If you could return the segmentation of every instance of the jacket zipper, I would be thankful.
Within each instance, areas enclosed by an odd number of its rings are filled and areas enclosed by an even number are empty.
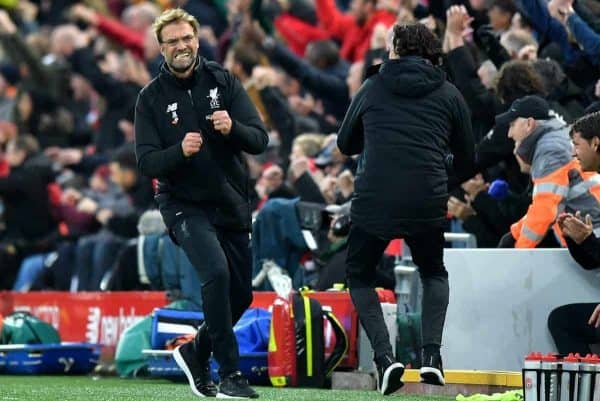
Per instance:
[[[194,103],[191,91],[191,89],[188,89],[187,92],[189,96],[192,106],[195,106]]]

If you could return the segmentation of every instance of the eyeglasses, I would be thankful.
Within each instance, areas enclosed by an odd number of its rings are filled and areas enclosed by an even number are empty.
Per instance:
[[[174,47],[175,46],[181,41],[186,45],[190,45],[197,38],[193,35],[187,35],[181,38],[175,38],[162,41],[162,43],[170,47]]]

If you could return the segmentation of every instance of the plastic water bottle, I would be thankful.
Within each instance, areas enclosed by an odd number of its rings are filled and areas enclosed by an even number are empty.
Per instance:
[[[580,378],[578,396],[578,401],[592,401],[593,389],[595,382],[596,372],[597,366],[600,362],[600,359],[596,355],[592,355],[588,354],[583,358],[581,360],[580,368],[579,372]]]
[[[541,363],[541,380],[539,401],[558,401],[558,359],[556,355],[550,354],[542,356]]]
[[[562,359],[562,364],[560,386],[560,401],[578,401],[578,390],[580,359],[580,355],[570,353],[568,356]]]
[[[594,375],[595,376],[593,388],[592,393],[592,397],[593,401],[600,401],[600,362],[598,362],[594,365],[596,366],[596,371]]]
[[[525,357],[523,372],[524,401],[539,401],[538,394],[539,396],[539,386],[540,382],[539,378],[541,370],[542,353],[537,352],[533,352]]]

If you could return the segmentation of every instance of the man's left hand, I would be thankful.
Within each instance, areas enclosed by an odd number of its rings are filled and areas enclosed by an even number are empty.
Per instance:
[[[473,209],[469,203],[462,202],[462,201],[455,197],[451,196],[449,199],[447,204],[448,212],[455,217],[463,221],[464,221],[470,217],[476,215],[476,211]]]
[[[231,131],[232,125],[232,121],[227,111],[225,110],[215,111],[212,115],[212,120],[214,127],[214,129],[224,135],[229,135]]]
[[[572,217],[567,217],[563,222],[563,234],[573,239],[577,244],[581,244],[585,239],[593,233],[593,226],[592,219],[590,215],[585,215],[585,221],[582,217],[579,211]]]

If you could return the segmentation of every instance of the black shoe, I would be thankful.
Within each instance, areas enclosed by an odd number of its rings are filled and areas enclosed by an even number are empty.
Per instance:
[[[392,394],[403,387],[404,383],[402,380],[402,376],[404,372],[404,366],[402,363],[396,362],[389,356],[384,358],[385,362],[377,365],[378,390],[384,395]]]
[[[199,397],[217,397],[217,388],[211,378],[209,360],[201,361],[195,352],[193,342],[188,342],[176,348],[173,352],[173,358],[185,374],[189,382],[192,392]]]
[[[443,369],[441,356],[439,351],[435,352],[427,352],[423,349],[422,358],[422,367],[420,368],[420,372],[421,382],[428,384],[441,386],[445,385],[445,382]]]
[[[218,393],[217,398],[258,398],[259,396],[249,385],[246,379],[242,376],[241,372],[237,371],[222,379],[220,384]]]

